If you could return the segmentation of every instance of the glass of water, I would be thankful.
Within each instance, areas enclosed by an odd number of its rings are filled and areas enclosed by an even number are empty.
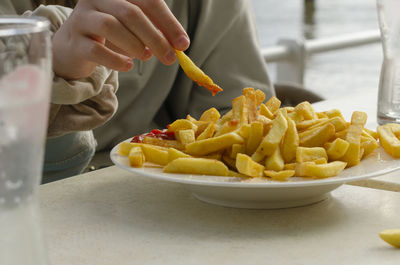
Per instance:
[[[378,97],[378,106],[377,119],[379,124],[385,124],[390,122],[395,123],[400,123],[400,18],[399,14],[400,8],[400,0],[377,0],[377,10],[383,50],[383,60],[380,77]]]
[[[15,265],[37,265],[48,264],[43,240],[38,208],[38,190],[41,179],[44,153],[44,147],[47,128],[51,78],[51,54],[49,28],[49,22],[43,18],[32,18],[0,16],[0,264]]]

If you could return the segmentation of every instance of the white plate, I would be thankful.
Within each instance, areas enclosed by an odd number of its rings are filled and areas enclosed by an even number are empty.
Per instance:
[[[374,153],[362,160],[360,164],[354,167],[346,169],[337,176],[324,179],[310,179],[295,177],[290,178],[288,182],[283,182],[260,179],[253,179],[243,180],[242,178],[198,175],[163,173],[161,167],[153,167],[133,168],[129,166],[128,158],[117,153],[118,145],[112,149],[110,156],[115,165],[134,174],[161,180],[182,183],[190,189],[195,197],[203,201],[224,206],[240,208],[268,209],[293,207],[305,205],[317,202],[325,199],[332,190],[347,182],[378,176],[391,172],[400,168],[400,161],[392,158],[381,148],[377,149]]]

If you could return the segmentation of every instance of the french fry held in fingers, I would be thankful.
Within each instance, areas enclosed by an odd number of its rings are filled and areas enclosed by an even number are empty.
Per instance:
[[[206,88],[211,92],[213,96],[217,93],[221,91],[223,91],[223,89],[213,82],[213,80],[203,72],[200,68],[196,66],[190,58],[182,51],[175,50],[176,55],[178,60],[181,67],[188,77],[198,84],[200,86],[202,86]]]
[[[119,145],[118,153],[129,157],[133,167],[145,166],[148,162],[161,165],[166,173],[171,172],[175,173],[242,177],[246,178],[264,178],[276,181],[289,181],[294,177],[301,177],[318,179],[336,176],[346,167],[356,166],[361,160],[373,153],[382,144],[387,153],[394,157],[400,158],[400,125],[390,124],[377,127],[377,132],[364,128],[367,118],[364,112],[354,111],[350,122],[346,122],[338,108],[317,113],[309,102],[303,102],[293,107],[281,107],[279,98],[271,97],[265,103],[265,94],[260,90],[245,88],[242,95],[232,100],[232,109],[222,116],[216,108],[206,109],[197,119],[189,115],[185,118],[174,121],[163,130],[154,130],[150,133],[133,137],[132,143],[124,142]]]

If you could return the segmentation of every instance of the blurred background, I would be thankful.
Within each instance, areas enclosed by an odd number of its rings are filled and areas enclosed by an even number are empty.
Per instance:
[[[302,39],[311,39],[334,36],[371,30],[379,30],[375,0],[337,0],[333,1],[323,0],[252,0],[255,14],[255,18],[258,28],[261,47],[264,48],[276,45],[279,39],[285,38]],[[382,60],[382,50],[380,42],[354,48],[350,48],[313,55],[307,58],[304,79],[304,86],[308,89],[318,93],[327,99],[334,98],[340,95],[362,93],[366,91],[377,91]],[[275,63],[267,63],[273,80],[275,79]]]

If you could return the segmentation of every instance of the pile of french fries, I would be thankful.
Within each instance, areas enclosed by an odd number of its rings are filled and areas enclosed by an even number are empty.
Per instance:
[[[347,167],[355,166],[382,144],[383,148],[394,158],[400,158],[400,125],[390,124],[379,126],[377,132],[364,127],[367,119],[366,113],[354,110],[350,122],[346,122],[339,110],[335,109],[317,113],[308,101],[303,102],[294,107],[282,107],[279,99],[272,97],[264,103],[265,95],[262,91],[244,87],[243,94],[232,101],[232,109],[221,117],[217,109],[211,108],[205,111],[198,120],[189,115],[184,119],[179,119],[168,126],[168,132],[174,132],[175,140],[168,140],[151,137],[144,137],[142,143],[122,142],[118,148],[118,154],[128,156],[131,167],[144,167],[146,161],[162,166],[164,172],[254,178],[258,177],[281,181],[286,181],[289,177],[325,178],[337,175]]]

